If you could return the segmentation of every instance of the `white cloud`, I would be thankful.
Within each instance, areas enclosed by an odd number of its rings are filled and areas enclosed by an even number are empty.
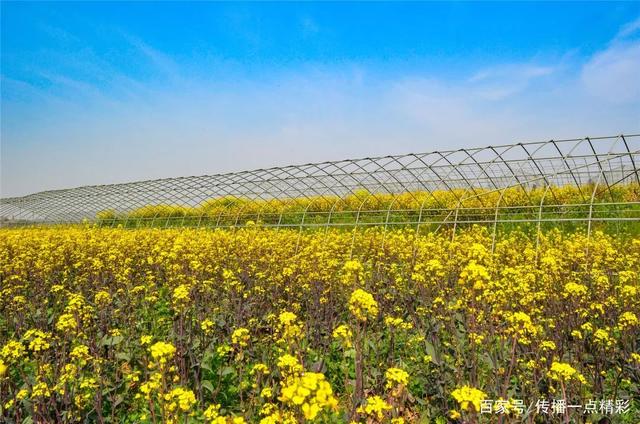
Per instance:
[[[616,39],[622,39],[630,36],[637,32],[640,28],[640,16],[634,20],[628,23],[621,27],[615,38]]]
[[[537,80],[551,75],[558,70],[557,66],[543,65],[527,63],[521,64],[508,64],[496,66],[481,70],[473,75],[468,81],[473,87],[476,94],[488,100],[501,100],[526,90],[533,83]]]
[[[594,55],[583,67],[580,78],[589,94],[599,99],[614,103],[640,103],[640,42],[616,42],[605,50]]]
[[[481,70],[474,75],[468,80],[471,82],[479,82],[498,79],[502,80],[507,79],[514,79],[527,81],[539,77],[546,76],[552,74],[555,70],[553,66],[548,66],[529,64],[508,64]]]

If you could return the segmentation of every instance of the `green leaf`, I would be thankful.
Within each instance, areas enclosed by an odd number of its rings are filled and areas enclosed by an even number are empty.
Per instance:
[[[480,356],[480,361],[487,367],[491,370],[493,371],[495,367],[494,366],[493,362],[489,354],[487,353],[485,353]]]
[[[100,343],[104,346],[113,346],[118,344],[123,340],[123,336],[111,336],[105,335],[102,339]]]
[[[434,345],[430,342],[425,342],[425,348],[426,352],[431,358],[431,362],[435,364],[435,365],[439,365],[436,359],[436,353]]]
[[[208,393],[212,393],[214,392],[214,388],[210,380],[203,380],[201,384],[203,388],[210,392]]]
[[[202,369],[211,373],[212,372],[212,368],[209,362],[202,362],[200,366],[201,368]]]
[[[227,366],[222,369],[221,374],[222,376],[226,376],[235,373],[235,371],[233,367]]]
[[[124,397],[122,394],[118,394],[115,398],[114,402],[113,403],[112,408],[114,408],[120,404],[124,401]]]
[[[131,360],[131,355],[127,353],[123,352],[117,352],[115,356],[116,358],[117,359],[122,360],[128,362]]]

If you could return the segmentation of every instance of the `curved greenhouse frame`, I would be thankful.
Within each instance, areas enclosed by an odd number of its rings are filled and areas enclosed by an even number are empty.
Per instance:
[[[584,227],[589,233],[594,225],[604,225],[620,232],[628,223],[640,221],[640,179],[638,173],[640,158],[640,134],[556,140],[423,153],[314,163],[224,174],[175,178],[48,191],[0,200],[0,219],[3,226],[63,223],[93,222],[105,226],[141,227],[193,226],[224,228],[258,224],[266,227],[313,228],[379,226],[385,228],[403,226],[433,230],[479,224],[493,226],[494,235],[500,225],[516,226],[531,225],[540,230],[540,226],[564,224]]]

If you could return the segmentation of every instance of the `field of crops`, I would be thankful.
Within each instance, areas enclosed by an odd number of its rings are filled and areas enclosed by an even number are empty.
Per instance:
[[[335,230],[302,232],[256,226],[234,230],[180,229],[131,229],[72,226],[0,230],[0,421],[9,422],[293,423],[306,421],[375,423],[446,422],[595,422],[606,414],[625,424],[640,421],[640,240],[594,232],[588,240],[584,233],[544,232],[537,241],[515,230],[494,243],[486,228],[473,227],[452,235],[445,232],[415,236],[415,231],[367,229],[357,233]],[[613,411],[573,409],[543,414],[538,402],[559,400],[571,405],[611,399]]]
[[[331,225],[344,227],[358,223],[368,225],[385,224],[400,225],[420,223],[440,223],[454,221],[484,223],[498,219],[520,223],[559,217],[566,219],[584,218],[590,214],[596,219],[638,217],[640,213],[640,187],[634,183],[621,183],[610,187],[585,184],[578,186],[541,186],[533,188],[513,187],[498,189],[481,188],[425,191],[411,191],[400,193],[372,193],[365,189],[356,190],[344,196],[331,195],[298,197],[285,199],[279,198],[264,200],[230,196],[208,199],[195,206],[168,204],[147,205],[122,212],[103,210],[96,214],[96,221],[103,226],[149,227],[180,226],[198,226],[229,227],[254,222],[276,226],[318,226]]]

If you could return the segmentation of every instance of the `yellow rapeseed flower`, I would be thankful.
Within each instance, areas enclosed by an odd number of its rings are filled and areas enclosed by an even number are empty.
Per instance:
[[[570,364],[559,362],[553,362],[548,375],[553,379],[559,381],[563,381],[576,380],[586,385],[586,379],[574,368]]]
[[[150,346],[149,350],[153,359],[161,364],[165,364],[168,360],[172,358],[176,351],[176,348],[172,344],[163,342],[157,342],[151,346]]]
[[[390,368],[385,371],[386,383],[386,387],[389,388],[395,387],[397,385],[405,386],[408,385],[409,379],[409,374],[405,371],[401,369],[397,368]]]
[[[367,397],[365,404],[361,406],[357,409],[357,412],[366,414],[366,415],[374,417],[378,420],[383,420],[385,412],[391,410],[392,406],[385,401],[378,395]]]
[[[352,332],[348,326],[343,324],[335,328],[332,334],[333,338],[339,340],[342,345],[342,347],[346,349],[350,349],[353,345],[352,344],[352,340],[353,336]]]
[[[234,330],[231,336],[232,342],[235,345],[241,347],[246,347],[250,339],[250,334],[248,329],[244,328],[239,328]]]
[[[356,289],[352,294],[349,303],[349,309],[354,316],[360,321],[366,322],[368,319],[377,317],[378,311],[378,304],[371,294],[361,289]]]
[[[626,330],[635,327],[639,325],[639,321],[637,316],[632,312],[627,311],[621,314],[618,320],[618,327],[622,330]]]
[[[466,385],[461,387],[454,390],[451,394],[453,398],[457,401],[463,411],[468,411],[472,405],[474,412],[480,412],[480,407],[481,401],[487,399],[487,394],[480,390],[476,388]]]

